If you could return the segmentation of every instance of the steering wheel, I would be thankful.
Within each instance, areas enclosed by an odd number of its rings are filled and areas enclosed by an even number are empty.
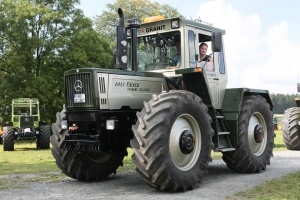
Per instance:
[[[155,58],[155,60],[160,59],[162,60],[167,59],[168,60],[170,65],[173,66],[175,66],[177,63],[177,61],[175,61],[172,59],[165,56],[166,57],[162,56],[158,56],[160,57]]]

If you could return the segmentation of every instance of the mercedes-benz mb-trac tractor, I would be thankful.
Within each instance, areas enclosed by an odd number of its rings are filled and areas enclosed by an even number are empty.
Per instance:
[[[295,98],[294,97],[295,104],[296,102],[296,107],[289,108],[285,110],[283,119],[282,124],[282,130],[283,140],[286,147],[290,150],[300,150],[300,98],[299,96]],[[297,86],[297,91],[299,95],[300,93],[300,83],[298,83]]]
[[[46,122],[40,120],[40,115],[39,100],[36,98],[20,98],[12,100],[11,117],[11,122],[6,122],[3,128],[3,147],[4,151],[14,151],[14,141],[19,142],[25,140],[27,140],[31,142],[36,141],[36,147],[40,149],[50,149],[50,126]]]
[[[269,165],[274,145],[274,132],[272,116],[273,105],[267,90],[243,88],[226,89],[228,71],[226,66],[223,42],[225,31],[199,22],[179,18],[165,19],[161,16],[157,17],[147,18],[143,24],[137,19],[129,19],[125,28],[123,12],[119,9],[119,24],[117,28],[117,48],[115,52],[116,69],[90,68],[79,68],[66,71],[64,75],[65,99],[64,109],[57,114],[57,122],[52,124],[53,135],[50,140],[53,146],[52,153],[59,168],[68,176],[78,180],[93,181],[107,178],[110,174],[115,174],[118,167],[123,165],[122,161],[127,154],[127,147],[133,148],[132,160],[136,167],[137,174],[149,185],[160,190],[175,191],[183,191],[194,188],[202,179],[211,160],[211,150],[223,153],[223,159],[230,169],[245,173],[255,173],[265,169]],[[200,61],[199,44],[205,43],[212,51],[207,53],[210,57],[204,61]]]

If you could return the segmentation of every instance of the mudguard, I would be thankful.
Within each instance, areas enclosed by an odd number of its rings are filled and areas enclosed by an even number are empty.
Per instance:
[[[221,111],[224,116],[225,120],[231,136],[231,142],[234,148],[237,144],[237,139],[238,117],[243,100],[244,96],[247,95],[256,94],[260,95],[266,99],[271,108],[272,111],[273,109],[273,104],[270,97],[269,91],[267,90],[252,89],[246,88],[233,88],[229,89],[226,89],[223,102]]]

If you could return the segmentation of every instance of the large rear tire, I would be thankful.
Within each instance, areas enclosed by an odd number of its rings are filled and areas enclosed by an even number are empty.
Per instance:
[[[56,160],[57,166],[61,169],[63,173],[70,177],[78,180],[87,181],[97,181],[106,178],[112,174],[116,174],[116,170],[119,166],[123,166],[123,159],[128,153],[125,147],[123,155],[107,155],[96,153],[82,153],[78,154],[76,150],[74,149],[70,151],[65,151],[63,142],[66,134],[68,134],[68,130],[62,129],[61,130],[60,123],[65,114],[64,115],[64,110],[61,112],[56,114],[57,122],[52,124],[52,128],[53,134],[50,139],[53,147],[52,150],[52,154]]]
[[[222,157],[228,167],[234,170],[238,171],[251,173],[260,171],[265,170],[266,166],[270,164],[270,159],[273,155],[272,153],[274,146],[274,137],[277,137],[274,133],[274,127],[270,106],[265,99],[259,95],[251,95],[244,97],[240,112],[238,118],[238,143],[235,151],[231,152],[224,152]]]
[[[282,123],[282,130],[283,140],[285,144],[286,147],[290,150],[300,150],[300,129],[299,131],[300,123],[300,108],[298,107],[294,107],[286,110],[285,109],[284,117]]]
[[[14,151],[14,128],[11,126],[5,126],[7,127],[3,127],[3,150],[6,151]]]
[[[132,159],[136,167],[136,171],[147,184],[155,188],[162,190],[176,191],[179,190],[184,191],[187,189],[193,189],[197,184],[201,182],[203,176],[207,169],[208,164],[211,160],[210,154],[213,147],[212,138],[214,133],[211,127],[211,118],[207,112],[207,108],[200,98],[192,93],[185,91],[174,90],[167,93],[163,93],[159,95],[153,95],[149,102],[144,102],[144,107],[141,112],[137,113],[138,122],[132,126],[134,137],[131,141],[131,146],[134,151]]]
[[[50,126],[45,125],[41,125],[40,128],[40,130],[39,134],[40,134],[37,140],[37,148],[42,149],[49,149],[50,147]]]

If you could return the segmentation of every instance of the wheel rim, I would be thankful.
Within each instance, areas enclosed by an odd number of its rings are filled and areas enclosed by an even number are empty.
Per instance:
[[[98,154],[88,153],[86,154],[87,158],[88,158],[92,161],[96,163],[103,163],[110,159],[111,157],[111,155]]]
[[[197,122],[192,116],[187,114],[183,114],[177,118],[173,125],[170,133],[169,144],[169,150],[173,162],[177,168],[183,171],[186,171],[192,168],[196,163],[199,157],[201,148],[201,132],[199,126]],[[187,131],[191,131],[193,133],[194,145],[193,150],[189,153],[183,153],[181,149],[180,148],[180,141],[182,134],[183,133]]]
[[[267,137],[267,128],[266,123],[263,116],[260,113],[256,112],[252,114],[252,115],[249,122],[248,133],[248,138],[250,149],[254,155],[259,156],[263,153],[266,147]],[[262,133],[261,134],[259,138],[258,136],[257,130],[261,128],[262,129]]]

